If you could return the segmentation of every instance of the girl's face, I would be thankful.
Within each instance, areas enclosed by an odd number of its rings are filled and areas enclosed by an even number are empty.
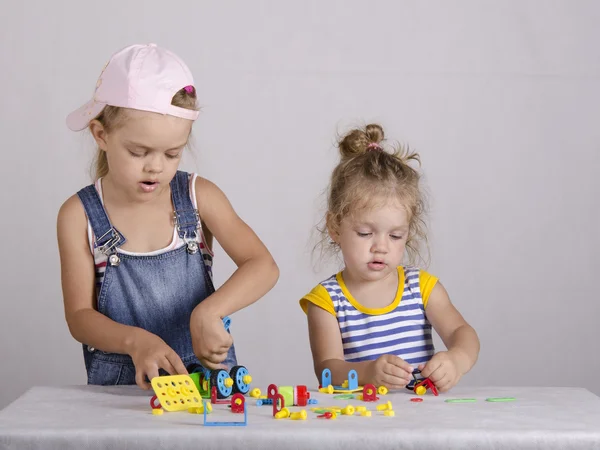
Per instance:
[[[333,233],[331,227],[329,231],[331,237],[340,247],[348,275],[355,281],[377,281],[385,278],[391,274],[396,276],[398,266],[402,263],[409,227],[407,210],[405,206],[394,200],[375,203],[383,206],[380,206],[356,213],[343,219],[337,231]]]
[[[169,189],[169,184],[178,169],[183,150],[188,141],[193,121],[172,116],[127,109],[123,125],[108,133],[104,133],[102,140],[96,139],[101,149],[106,152],[109,168],[109,172],[106,178],[129,198],[135,201],[146,201],[154,198]]]

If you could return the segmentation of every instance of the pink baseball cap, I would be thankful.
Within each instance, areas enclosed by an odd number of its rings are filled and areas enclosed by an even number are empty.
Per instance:
[[[66,121],[69,128],[74,131],[84,130],[92,120],[108,105],[166,114],[191,120],[196,120],[200,112],[178,107],[171,104],[173,96],[179,91],[184,88],[192,89],[194,84],[193,77],[188,67],[177,55],[152,43],[147,45],[131,45],[114,54],[104,68],[97,82],[93,98],[80,108],[69,114]]]

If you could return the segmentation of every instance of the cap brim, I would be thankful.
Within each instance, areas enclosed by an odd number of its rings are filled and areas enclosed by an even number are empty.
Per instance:
[[[92,120],[102,111],[106,104],[97,102],[92,99],[81,107],[71,113],[67,116],[66,123],[69,129],[73,131],[80,131],[86,128],[91,120]]]

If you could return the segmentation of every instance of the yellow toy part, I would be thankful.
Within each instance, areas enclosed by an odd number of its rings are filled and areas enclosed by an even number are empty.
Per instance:
[[[187,375],[168,375],[164,376],[154,377],[151,381],[152,387],[163,409],[167,411],[176,411],[187,410],[192,407],[202,407],[202,399],[192,379]]]
[[[415,393],[418,395],[424,395],[426,393],[427,389],[425,386],[419,386],[415,389]]]

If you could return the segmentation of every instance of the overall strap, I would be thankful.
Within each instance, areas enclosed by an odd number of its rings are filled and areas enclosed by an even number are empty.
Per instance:
[[[99,248],[104,254],[108,255],[114,252],[116,248],[124,244],[126,241],[125,237],[115,228],[111,224],[94,185],[92,184],[78,191],[77,194],[83,204],[87,217],[90,222],[95,239],[94,248]]]
[[[194,206],[191,200],[189,189],[189,176],[188,172],[178,171],[170,184],[172,195],[172,199],[175,211],[173,217],[179,236],[188,243],[188,248],[192,241],[197,244],[199,222],[199,216],[198,211]]]

